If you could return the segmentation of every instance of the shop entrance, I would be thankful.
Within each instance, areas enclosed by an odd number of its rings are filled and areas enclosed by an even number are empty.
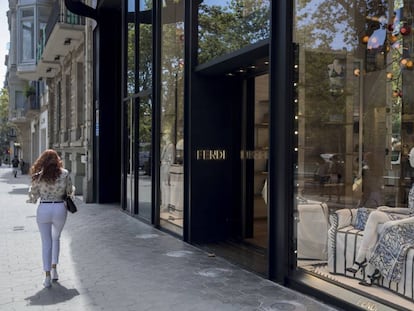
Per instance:
[[[237,98],[233,103],[232,113],[234,122],[232,127],[233,131],[233,140],[229,149],[233,148],[232,155],[232,161],[228,165],[232,166],[232,200],[225,202],[221,202],[220,215],[226,227],[225,233],[215,241],[201,246],[206,248],[210,252],[226,258],[251,270],[262,275],[267,275],[268,263],[267,257],[268,241],[268,221],[267,194],[269,131],[269,76],[266,70],[241,77],[237,77],[237,87],[232,88],[233,95],[232,99]],[[233,92],[241,92],[236,96]]]

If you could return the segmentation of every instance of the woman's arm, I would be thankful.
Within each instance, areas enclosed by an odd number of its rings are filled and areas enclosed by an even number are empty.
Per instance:
[[[75,188],[72,182],[70,175],[68,173],[67,177],[66,190],[66,194],[69,196],[73,197],[73,196],[75,192]]]
[[[35,181],[32,181],[31,185],[30,185],[28,194],[29,198],[26,202],[27,203],[36,203],[38,199],[40,196],[40,188],[39,183],[36,179]]]

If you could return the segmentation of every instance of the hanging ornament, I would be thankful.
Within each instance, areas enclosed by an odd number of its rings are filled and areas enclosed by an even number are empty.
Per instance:
[[[367,35],[365,35],[361,37],[361,41],[363,44],[367,44],[369,40],[369,36]]]
[[[393,91],[393,97],[395,98],[400,97],[401,99],[402,95],[403,95],[401,90],[399,89],[397,89]]]
[[[388,72],[386,75],[387,79],[391,80],[393,77],[393,73],[392,72]]]
[[[401,35],[405,36],[409,34],[410,34],[411,30],[411,27],[406,24],[404,24],[400,29],[400,31]]]
[[[398,39],[398,37],[394,35],[390,35],[389,38],[389,39],[391,43],[395,43]]]

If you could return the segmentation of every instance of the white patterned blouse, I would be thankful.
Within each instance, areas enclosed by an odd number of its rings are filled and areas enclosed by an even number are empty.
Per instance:
[[[73,196],[75,189],[72,183],[69,173],[66,169],[61,169],[62,171],[61,175],[57,179],[54,183],[48,183],[40,179],[42,178],[33,180],[30,186],[29,191],[29,199],[25,202],[30,203],[36,203],[39,197],[41,201],[58,201],[63,200],[68,195]]]

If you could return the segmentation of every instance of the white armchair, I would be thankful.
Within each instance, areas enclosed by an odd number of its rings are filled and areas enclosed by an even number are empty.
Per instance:
[[[345,270],[348,267],[352,266],[361,242],[364,232],[355,228],[357,209],[342,209],[337,211],[330,216],[330,222],[331,226],[328,231],[328,269],[330,273],[348,276],[353,278],[362,279],[363,277],[361,272],[354,274]],[[409,246],[404,254],[404,263],[402,266],[401,277],[398,282],[383,277],[380,281],[380,286],[386,288],[410,299],[414,299],[414,274],[414,243],[411,248]],[[414,223],[414,218],[408,219],[396,220],[385,223],[379,237],[378,243],[380,243],[384,230],[393,226],[400,226],[395,229],[401,230],[403,225],[409,222]],[[414,237],[414,231],[412,236]]]

